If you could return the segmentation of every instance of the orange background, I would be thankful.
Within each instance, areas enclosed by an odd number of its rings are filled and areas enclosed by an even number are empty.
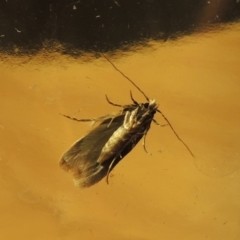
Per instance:
[[[147,155],[140,143],[111,173],[109,186],[104,180],[88,189],[78,189],[73,184],[71,174],[64,171],[57,165],[62,154],[77,140],[91,130],[91,125],[75,122],[58,115],[62,113],[79,118],[97,117],[119,110],[105,102],[106,93],[113,103],[130,104],[129,90],[132,90],[134,98],[140,102],[145,101],[142,95],[103,58],[96,59],[91,55],[76,59],[51,52],[42,52],[34,57],[14,57],[1,54],[0,109],[0,177],[1,239],[105,239],[168,239],[209,239],[213,240],[240,239],[240,126],[240,99],[239,95],[240,83],[240,25],[236,24],[206,32],[184,37],[176,41],[168,41],[164,43],[149,42],[149,46],[132,48],[130,52],[119,52],[108,56],[122,72],[132,79],[149,97],[157,100],[159,107],[166,116],[180,136],[196,155],[193,159],[168,126],[161,128],[153,123],[147,138],[146,146],[151,155]],[[165,123],[159,114],[154,118],[161,124]]]

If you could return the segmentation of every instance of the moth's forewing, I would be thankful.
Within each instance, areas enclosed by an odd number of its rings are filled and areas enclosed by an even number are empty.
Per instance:
[[[107,117],[105,120],[103,116],[97,119],[103,119],[103,120],[98,126],[91,131],[84,137],[79,140],[75,143],[73,145],[68,151],[64,153],[60,161],[60,165],[67,170],[79,169],[79,165],[83,165],[87,162],[95,162],[98,158],[104,146],[109,139],[112,135],[123,123],[126,111],[132,110],[137,107],[134,105],[127,105],[114,117]],[[78,120],[74,118],[70,118],[74,120],[81,121],[83,120]]]
[[[124,119],[124,115],[120,115],[113,119],[109,118],[105,120],[98,126],[91,131],[84,137],[72,145],[68,151],[64,153],[60,161],[60,166],[67,170],[71,170],[74,174],[76,184],[82,187],[86,187],[91,185],[99,181],[106,175],[104,167],[100,165],[97,161],[102,149],[106,143],[113,133],[117,129],[121,126]]]
[[[121,138],[116,141],[113,145],[118,145],[118,148],[112,147],[112,149],[104,148],[116,131],[121,131],[126,112],[135,110],[137,106],[135,105],[127,105],[114,119],[108,118],[101,122],[100,125],[95,128],[84,137],[78,141],[65,153],[63,155],[60,161],[60,164],[64,169],[73,171],[75,184],[80,187],[88,187],[98,182],[109,173],[110,173],[117,164],[131,151],[144,135],[146,130],[148,130],[152,121],[155,112],[152,112],[143,104],[138,114],[137,118],[141,123],[138,128],[130,128],[128,132]],[[103,161],[97,161],[103,150],[108,154]],[[144,119],[141,118],[145,115]]]

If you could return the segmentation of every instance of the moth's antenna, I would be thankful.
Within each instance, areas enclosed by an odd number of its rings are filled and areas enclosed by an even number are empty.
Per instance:
[[[129,81],[143,94],[147,101],[149,101],[149,99],[143,91],[129,78],[121,71],[104,55],[102,53],[102,55],[114,68],[116,70],[125,78]]]
[[[157,108],[157,112],[159,112],[168,124],[172,130],[173,132],[180,142],[182,142],[182,144],[186,147],[190,154],[194,157],[194,155],[190,149],[187,145],[178,135],[174,129],[171,124],[162,112],[158,109]]]
[[[143,91],[128,77],[113,64],[104,54],[100,54],[114,67],[114,69],[117,71],[125,78],[133,84],[145,97],[148,102],[149,102],[149,99]],[[171,124],[162,112],[158,109],[157,110],[162,116],[169,125],[173,132],[180,142],[182,142],[182,144],[186,147],[190,154],[194,157],[194,155],[190,149],[187,145],[178,135]]]

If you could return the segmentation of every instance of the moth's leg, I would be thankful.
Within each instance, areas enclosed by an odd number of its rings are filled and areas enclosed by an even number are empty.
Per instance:
[[[143,143],[143,147],[144,149],[147,154],[151,155],[152,154],[148,152],[146,148],[146,136],[150,128],[149,126],[149,128],[145,130],[144,134]]]
[[[135,105],[139,106],[139,103],[135,100],[134,99],[132,95],[132,92],[130,90],[130,95],[131,99]]]
[[[122,110],[120,113],[120,114],[112,116],[111,120],[108,125],[107,128],[111,125],[112,121],[116,118],[115,117],[119,116],[123,114]]]
[[[75,121],[86,122],[96,121],[98,120],[94,118],[92,119],[79,119],[63,114],[62,114],[61,113],[59,114],[65,117]]]
[[[124,107],[124,106],[117,104],[111,102],[107,96],[106,94],[105,96],[108,103],[114,106],[120,107]]]
[[[98,118],[84,119],[79,119],[71,117],[67,115],[61,114],[60,112],[60,116],[61,115],[72,120],[80,122],[90,122],[94,123],[92,125],[93,127],[95,123],[99,121],[102,121],[108,118],[110,118],[114,119],[115,116],[113,115],[108,115],[102,116]],[[112,120],[111,121],[112,123]]]
[[[132,99],[134,102],[135,105],[126,105],[122,105],[116,104],[111,102],[107,96],[108,95],[105,95],[106,97],[107,102],[112,105],[114,106],[121,107],[122,107],[122,109],[120,113],[120,115],[125,114],[124,112],[127,110],[129,110],[130,107],[131,109],[131,110],[135,108],[136,107],[135,104],[136,105],[139,106],[139,105],[132,97]]]
[[[112,166],[116,159],[116,156],[112,161],[110,165],[109,166],[107,174],[106,179],[107,184],[109,184],[108,177],[109,179],[109,175],[112,169]]]
[[[120,115],[124,114],[124,107],[120,113]]]
[[[160,125],[154,118],[153,121],[156,125]]]
[[[108,125],[107,128],[110,126],[115,117],[112,117],[111,120]]]
[[[146,148],[146,136],[150,128],[149,126],[148,130],[147,128],[144,133],[143,144],[144,149],[147,154],[151,155],[152,154],[148,152]],[[158,125],[162,127],[169,125],[167,124],[161,125],[154,119],[153,118],[153,122]]]
[[[158,125],[162,127],[167,126],[169,124],[164,124],[162,125],[158,123],[154,118],[153,121],[156,125]]]
[[[146,141],[146,134],[144,134],[143,142],[143,146],[144,150],[147,154],[152,155],[147,151],[145,143]]]

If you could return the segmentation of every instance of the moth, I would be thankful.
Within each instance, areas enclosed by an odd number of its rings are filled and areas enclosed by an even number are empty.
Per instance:
[[[158,108],[158,105],[154,99],[149,99],[139,87],[119,70],[106,56],[104,56],[106,60],[110,62],[114,68],[122,74],[126,78],[146,97],[147,101],[146,103],[139,103],[133,99],[132,93],[130,91],[130,95],[133,103],[128,105],[120,105],[112,103],[106,95],[107,102],[123,109],[116,114],[111,114],[94,119],[77,119],[66,115],[62,115],[70,119],[83,122],[90,121],[94,123],[99,122],[98,126],[93,129],[85,136],[72,145],[63,155],[60,160],[60,166],[64,169],[73,172],[75,185],[82,188],[89,187],[97,183],[105,177],[108,184],[108,177],[110,173],[114,168],[136,145],[143,137],[143,142],[144,150],[147,152],[145,145],[145,138],[151,126],[152,121],[158,124],[154,118],[155,113],[157,112],[161,113],[163,117],[171,128],[179,140],[183,143],[193,157],[193,154],[186,144],[179,137],[168,120]]]

